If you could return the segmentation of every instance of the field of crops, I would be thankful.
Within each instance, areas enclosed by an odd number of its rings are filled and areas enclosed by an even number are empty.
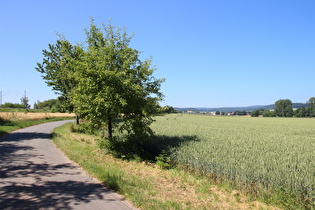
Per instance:
[[[183,115],[173,114],[159,117],[155,120],[157,120],[152,126],[157,135],[165,136],[190,137],[190,141],[183,142],[180,146],[175,148],[172,154],[173,158],[181,164],[196,168],[205,173],[217,176],[221,179],[232,180],[251,186],[261,187],[265,189],[277,189],[297,195],[314,201],[315,197],[315,119],[307,118],[260,118],[194,115]]]

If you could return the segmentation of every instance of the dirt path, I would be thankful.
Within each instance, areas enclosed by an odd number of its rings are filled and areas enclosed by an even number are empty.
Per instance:
[[[136,209],[121,197],[105,187],[101,184],[89,176],[77,165],[71,161],[60,151],[54,146],[50,139],[50,134],[53,129],[69,121],[59,121],[28,127],[0,137],[0,209]]]

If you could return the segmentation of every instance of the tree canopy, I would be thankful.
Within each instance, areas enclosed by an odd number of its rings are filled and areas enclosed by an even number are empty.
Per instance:
[[[13,103],[7,102],[5,103],[0,106],[0,107],[5,108],[25,108],[25,105],[23,104]]]
[[[315,97],[311,97],[307,102],[308,106],[309,114],[310,117],[315,117]]]
[[[108,26],[103,25],[102,28],[97,28],[92,18],[90,28],[85,30],[86,34],[86,39],[84,43],[73,45],[62,36],[55,45],[49,45],[49,50],[43,50],[44,57],[43,62],[38,64],[37,70],[43,74],[43,77],[47,84],[60,94],[68,104],[72,107],[74,112],[88,121],[91,128],[106,129],[109,138],[113,138],[113,129],[115,125],[115,119],[122,118],[123,123],[120,127],[120,131],[126,131],[130,135],[135,135],[139,141],[146,136],[152,134],[152,132],[149,126],[153,121],[153,117],[158,113],[158,102],[164,97],[160,91],[160,87],[164,79],[156,79],[153,75],[155,69],[151,67],[152,59],[140,60],[140,52],[130,46],[130,42],[133,36],[127,36],[126,29],[122,30],[118,27],[111,26],[111,22]]]
[[[43,55],[44,57],[42,62],[37,64],[36,70],[42,73],[42,78],[46,81],[47,85],[52,87],[55,92],[60,95],[59,100],[63,101],[67,110],[70,112],[74,111],[72,102],[69,98],[70,93],[77,84],[77,80],[74,76],[74,73],[77,71],[78,63],[82,58],[84,54],[84,50],[78,45],[73,45],[63,37],[59,36],[60,40],[57,40],[55,44],[49,44],[47,50],[43,50]]]
[[[256,110],[250,113],[252,117],[257,117],[261,115],[265,117],[276,117],[274,116],[281,117],[315,117],[315,97],[311,97],[306,103],[307,104],[297,103],[293,104],[290,99],[281,99],[275,102],[275,110],[262,110],[264,109],[258,110]],[[296,108],[293,110],[292,106]]]
[[[40,109],[48,111],[48,110],[52,112],[58,112],[62,113],[66,111],[64,108],[63,104],[61,104],[61,101],[57,99],[52,99],[41,102],[39,101],[38,101],[34,103],[34,109]]]
[[[275,116],[282,117],[291,117],[293,116],[292,101],[288,99],[281,99],[275,102]]]

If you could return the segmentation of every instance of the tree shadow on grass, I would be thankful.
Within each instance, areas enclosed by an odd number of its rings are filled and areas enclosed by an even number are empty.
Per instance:
[[[3,127],[1,128],[0,129],[0,136],[2,136],[8,133],[9,132],[7,132],[3,129],[7,126],[14,126],[14,123],[9,120],[4,119],[0,117],[0,127]]]
[[[149,137],[144,140],[140,142],[131,137],[127,138],[116,138],[109,142],[109,148],[112,154],[120,158],[129,159],[133,159],[137,157],[147,161],[155,161],[155,158],[162,153],[170,155],[172,151],[184,144],[195,141],[200,141],[196,135],[190,136],[175,136],[157,135]]]
[[[156,156],[164,152],[169,155],[171,151],[174,150],[179,147],[190,142],[200,141],[196,135],[190,136],[173,136],[157,135],[159,136],[154,136],[150,138],[149,138],[145,141],[141,145],[146,156],[147,155],[148,155],[147,159],[149,159],[154,160]]]

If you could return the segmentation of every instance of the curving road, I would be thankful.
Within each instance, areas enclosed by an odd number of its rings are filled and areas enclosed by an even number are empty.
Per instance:
[[[116,194],[86,174],[79,166],[68,159],[62,152],[58,150],[50,140],[50,134],[53,129],[70,121],[59,121],[28,127],[0,137],[0,209],[136,209],[120,196]]]

